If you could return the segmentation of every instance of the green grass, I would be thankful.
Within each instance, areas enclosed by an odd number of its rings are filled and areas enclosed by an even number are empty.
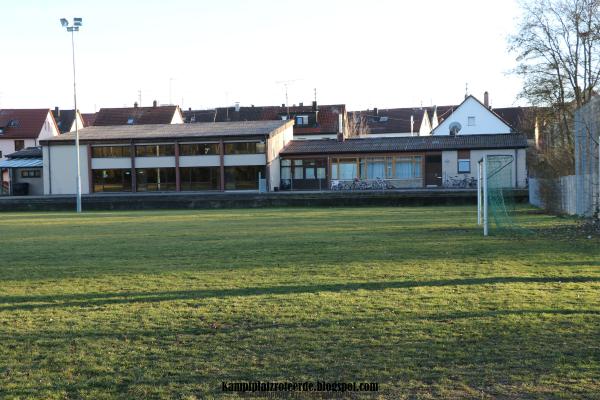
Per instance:
[[[600,383],[600,240],[569,231],[576,222],[523,210],[520,221],[536,233],[517,237],[498,235],[483,239],[472,207],[283,209],[90,213],[79,216],[68,213],[34,213],[0,214],[0,398],[80,399],[129,398],[201,399],[221,396],[220,382],[242,380],[380,382],[379,398],[599,398]]]

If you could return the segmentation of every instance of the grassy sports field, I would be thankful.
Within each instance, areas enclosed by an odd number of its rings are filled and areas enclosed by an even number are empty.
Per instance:
[[[283,209],[90,213],[38,213],[0,214],[0,398],[80,399],[145,398],[201,399],[221,396],[221,382],[249,380],[379,382],[378,398],[594,398],[600,391],[600,239],[571,232],[574,220],[543,215],[524,208],[519,221],[535,233],[517,237],[501,235],[484,238],[476,225],[474,207]],[[346,393],[344,397],[361,398],[366,394]]]

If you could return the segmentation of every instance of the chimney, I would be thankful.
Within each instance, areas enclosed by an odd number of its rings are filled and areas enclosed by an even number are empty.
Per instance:
[[[338,132],[337,135],[337,141],[342,142],[346,141],[345,140],[344,134],[342,132]]]
[[[486,108],[489,108],[490,107],[489,102],[489,95],[488,91],[485,91],[484,94],[484,106],[485,104]]]
[[[285,104],[282,103],[281,106],[283,108],[285,108]]]
[[[301,107],[303,107],[303,102],[300,102],[299,105]]]
[[[60,111],[59,107],[56,106],[54,110],[55,117],[58,118],[60,117]]]
[[[134,102],[134,108],[138,108],[138,102]]]
[[[158,102],[157,100],[153,100],[152,106],[155,108],[158,106]]]
[[[192,111],[192,108],[190,107],[187,109],[190,111]]]
[[[313,101],[312,104],[312,111],[315,112],[317,111],[317,101]]]
[[[235,111],[238,112],[240,111],[240,104],[239,102],[235,102]]]
[[[374,115],[377,116],[378,116],[378,108],[375,107],[373,111]]]

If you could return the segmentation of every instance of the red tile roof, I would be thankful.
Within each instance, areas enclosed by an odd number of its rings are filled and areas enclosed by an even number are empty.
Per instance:
[[[178,106],[159,106],[155,107],[141,107],[119,108],[103,108],[98,111],[93,126],[100,126],[127,125],[130,124],[136,125],[153,124],[167,124],[171,123],[176,113],[180,112]],[[133,119],[133,123],[128,123],[129,119]]]
[[[360,116],[366,118],[370,134],[397,133],[403,133],[418,132],[423,118],[425,109],[416,107],[412,108],[404,108],[384,109],[357,111],[351,112],[349,117]],[[411,115],[413,119],[412,130],[411,129]]]
[[[82,113],[81,115],[83,120],[84,126],[84,127],[93,126],[97,115],[97,113]]]
[[[240,121],[281,120],[282,116],[286,116],[288,112],[286,106],[253,106],[251,107],[239,107],[238,111],[233,107],[222,107],[210,110],[189,110],[183,112],[185,122],[215,122]],[[308,115],[310,126],[294,126],[294,134],[316,135],[321,134],[336,134],[338,131],[339,114],[345,115],[346,108],[344,104],[336,105],[317,105],[317,120],[314,124],[314,113],[312,105],[302,106],[290,106],[289,111],[291,120],[297,115]]]
[[[0,139],[37,139],[51,110],[49,109],[0,109],[0,127],[4,131],[0,135]],[[9,121],[14,121],[15,126],[9,126]]]

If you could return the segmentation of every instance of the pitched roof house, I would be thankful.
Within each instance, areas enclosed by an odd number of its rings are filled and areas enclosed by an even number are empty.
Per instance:
[[[14,153],[29,147],[36,147],[41,139],[47,139],[59,135],[59,129],[50,110],[51,109],[0,109],[0,161],[5,160],[6,155]],[[0,168],[0,182],[3,188],[8,186],[10,179],[8,169]]]
[[[336,138],[338,134],[345,132],[344,122],[346,117],[346,108],[344,104],[332,105],[319,105],[315,101],[307,107],[301,103],[297,106],[259,106],[241,107],[237,105],[233,107],[224,107],[208,110],[188,110],[183,112],[186,123],[207,122],[250,121],[281,120],[295,120],[294,135],[295,139],[309,139]]]
[[[178,124],[183,123],[183,116],[178,105],[158,106],[155,101],[153,107],[140,107],[134,104],[134,107],[114,108],[102,108],[97,112],[92,126],[134,125],[161,124]]]
[[[60,107],[55,107],[52,113],[61,134],[68,132],[75,131],[75,118],[77,118],[78,127],[82,129],[85,125],[82,115],[78,110],[75,114],[75,110],[71,109],[67,110],[62,110],[58,108]]]
[[[368,129],[367,135],[371,137],[388,137],[421,136],[428,135],[447,115],[451,114],[455,106],[434,106],[430,107],[410,107],[404,108],[382,109],[377,108],[360,111],[349,112],[349,118],[353,118],[354,122],[358,123],[361,118],[364,118]]]
[[[33,147],[37,146],[40,139],[44,139],[59,135],[59,129],[50,109],[0,109],[0,161],[6,155],[23,149],[27,147]]]

